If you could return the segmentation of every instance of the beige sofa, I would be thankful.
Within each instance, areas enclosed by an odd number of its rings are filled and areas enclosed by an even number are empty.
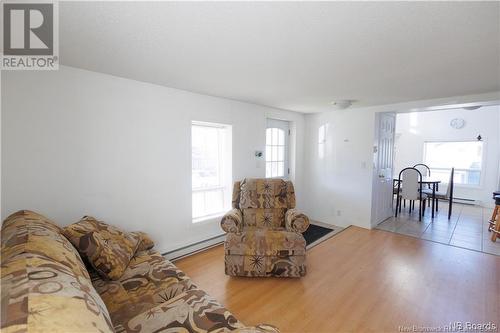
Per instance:
[[[114,280],[105,280],[85,265],[76,249],[63,235],[60,227],[41,215],[30,211],[18,211],[3,222],[1,233],[1,292],[1,331],[6,333],[15,332],[143,332],[278,332],[275,328],[265,325],[246,327],[218,302],[210,297],[179,269],[153,249],[136,252],[121,278]]]

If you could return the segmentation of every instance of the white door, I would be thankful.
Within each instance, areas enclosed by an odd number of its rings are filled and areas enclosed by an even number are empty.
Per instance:
[[[288,178],[290,173],[288,159],[289,161],[289,139],[290,133],[289,126],[289,122],[275,119],[267,119],[266,138],[266,150],[265,154],[266,166],[266,178]]]
[[[378,128],[376,131],[376,137],[374,151],[374,160],[375,166],[374,171],[373,192],[372,190],[373,197],[372,201],[373,205],[372,214],[372,225],[376,225],[385,220],[393,215],[393,175],[394,153],[395,123],[395,114],[389,113],[382,113],[377,114],[378,122]]]

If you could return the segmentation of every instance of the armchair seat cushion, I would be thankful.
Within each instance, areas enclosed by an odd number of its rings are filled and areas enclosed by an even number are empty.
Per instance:
[[[229,233],[224,244],[226,255],[235,255],[252,256],[256,255],[263,256],[282,256],[305,255],[306,242],[303,236],[299,233],[287,231],[283,228],[269,229],[265,229],[246,227],[242,233]]]

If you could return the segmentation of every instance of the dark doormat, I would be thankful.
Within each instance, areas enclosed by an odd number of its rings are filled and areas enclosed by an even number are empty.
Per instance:
[[[310,245],[330,234],[332,236],[342,230],[342,228],[335,226],[330,227],[332,228],[328,228],[313,224],[310,224],[308,228],[303,234],[304,238],[309,249]]]

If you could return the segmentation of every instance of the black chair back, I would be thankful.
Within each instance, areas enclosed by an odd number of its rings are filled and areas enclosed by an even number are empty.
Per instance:
[[[429,167],[430,166],[426,166],[428,165],[421,163],[417,163],[419,164],[415,164],[413,167],[413,168],[417,168],[417,170],[419,166],[421,166],[425,168],[426,170],[427,168],[427,176],[431,176],[431,171]]]

